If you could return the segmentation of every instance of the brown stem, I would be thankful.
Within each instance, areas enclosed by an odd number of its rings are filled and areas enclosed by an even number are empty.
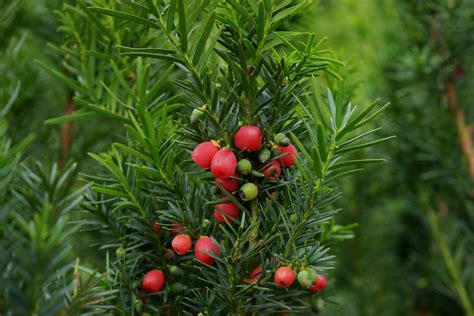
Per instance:
[[[61,168],[64,164],[70,151],[72,141],[73,129],[73,122],[66,122],[61,127],[61,149],[60,158],[58,163]],[[71,115],[75,108],[75,103],[73,97],[73,93],[74,92],[70,91],[64,109],[64,115]]]
[[[473,142],[472,138],[474,130],[472,126],[467,125],[465,122],[465,113],[463,109],[459,107],[458,102],[456,84],[452,81],[447,81],[447,88],[446,97],[454,118],[462,151],[465,156],[466,156],[468,165],[468,169],[471,180],[474,180],[474,151]]]

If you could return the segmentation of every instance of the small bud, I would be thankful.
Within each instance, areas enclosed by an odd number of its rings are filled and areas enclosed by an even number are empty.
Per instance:
[[[244,175],[248,175],[252,170],[252,166],[251,162],[247,159],[243,159],[239,161],[237,165],[237,170]]]
[[[242,200],[247,201],[248,201],[252,200],[256,198],[258,194],[258,189],[256,185],[252,183],[245,183],[240,189],[239,194]]]
[[[271,157],[271,151],[265,148],[261,150],[260,151],[258,154],[258,160],[260,163],[264,163],[268,161]]]
[[[299,272],[297,278],[300,285],[306,289],[308,289],[313,283],[309,272],[305,270]]]
[[[247,68],[248,73],[251,74],[253,73],[255,69],[253,65],[248,65]]]
[[[290,140],[286,135],[282,133],[278,133],[274,138],[275,143],[281,146],[287,147],[290,143]]]
[[[118,259],[122,259],[124,258],[126,253],[124,247],[122,245],[117,248],[115,253],[116,253],[117,260]]]
[[[264,177],[264,174],[255,170],[252,170],[251,172],[251,176],[252,175],[256,177]]]
[[[201,228],[203,229],[207,229],[209,226],[211,222],[207,219],[204,219],[201,224]]]
[[[171,275],[176,276],[182,276],[183,274],[183,270],[179,267],[175,265],[168,265],[168,269]]]
[[[292,214],[291,213],[290,218],[291,223],[296,224],[298,221],[298,216],[296,214]]]
[[[204,116],[204,112],[203,111],[207,108],[207,104],[205,104],[198,109],[194,109],[191,114],[190,119],[191,124],[195,124],[196,123]]]

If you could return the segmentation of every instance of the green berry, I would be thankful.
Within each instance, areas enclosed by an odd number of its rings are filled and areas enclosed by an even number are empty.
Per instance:
[[[198,109],[194,109],[191,114],[190,119],[191,124],[194,124],[198,122],[204,115],[203,109],[204,111],[207,107],[207,104],[205,104]]]
[[[174,276],[182,276],[183,274],[183,270],[179,267],[175,265],[168,265],[168,269],[171,275]]]
[[[258,194],[258,189],[256,185],[252,183],[246,183],[241,187],[239,192],[240,196],[244,201],[248,201],[252,200],[256,198]]]
[[[291,223],[296,224],[298,220],[298,216],[296,214],[292,214],[291,213],[290,218]]]
[[[313,283],[309,272],[305,270],[303,270],[299,272],[297,278],[300,285],[306,289],[308,289]]]
[[[118,259],[122,259],[124,258],[126,253],[125,250],[123,246],[119,246],[116,250],[116,256]]]
[[[207,229],[209,226],[211,222],[207,219],[204,219],[201,224],[201,228],[203,229]]]
[[[290,143],[290,140],[286,135],[282,133],[278,133],[274,138],[275,143],[281,146],[287,147]]]
[[[271,151],[265,148],[261,150],[260,150],[258,154],[258,160],[260,163],[264,163],[268,161],[271,157]]]
[[[247,159],[243,159],[239,161],[237,165],[237,170],[244,175],[248,175],[252,170],[252,166],[251,162]]]
[[[251,173],[252,176],[259,177],[264,177],[264,174],[255,170],[252,170]]]

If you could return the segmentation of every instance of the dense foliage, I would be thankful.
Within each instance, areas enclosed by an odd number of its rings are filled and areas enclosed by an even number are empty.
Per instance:
[[[308,1],[169,0],[123,1],[93,0],[82,1],[26,0],[0,4],[0,148],[1,195],[0,200],[0,313],[17,315],[134,314],[247,314],[284,312],[365,315],[404,315],[408,314],[473,315],[474,285],[471,272],[473,247],[473,177],[472,112],[468,106],[472,93],[474,6],[468,1]],[[370,99],[380,97],[392,103],[378,121],[373,119],[385,109],[384,103]]]

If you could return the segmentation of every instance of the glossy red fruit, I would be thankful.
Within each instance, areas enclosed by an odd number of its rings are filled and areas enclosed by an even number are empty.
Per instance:
[[[325,275],[321,274],[320,274],[315,282],[309,287],[309,291],[313,293],[315,293],[322,290],[326,287],[327,283],[327,278]]]
[[[151,293],[159,292],[162,288],[165,282],[165,277],[162,271],[160,270],[154,269],[156,270],[151,270],[147,272],[143,280],[143,288],[146,292]]]
[[[263,137],[261,129],[255,126],[242,126],[235,135],[234,139],[234,143],[236,147],[242,150],[255,151],[259,150],[262,144],[262,139]]]
[[[153,225],[153,228],[156,235],[158,235],[160,233],[161,229],[160,224],[159,226],[159,222],[155,222]]]
[[[279,286],[283,288],[287,288],[291,286],[295,280],[295,274],[293,270],[291,268],[287,267],[281,267],[276,270],[274,278],[275,283]]]
[[[217,152],[214,156],[212,160],[211,167],[211,171],[213,175],[217,178],[228,179],[235,174],[237,164],[237,160],[235,154],[231,150],[227,148],[223,148]]]
[[[203,169],[207,169],[211,167],[211,164],[214,156],[219,150],[219,149],[214,143],[210,141],[206,141],[206,142],[201,143],[193,150],[192,155],[192,160],[197,164]]]
[[[285,167],[290,167],[294,165],[294,158],[298,156],[296,148],[291,144],[285,147],[279,146],[277,147],[281,150],[279,154],[288,154],[284,156],[278,159],[278,160],[282,162]]]
[[[249,278],[244,279],[243,281],[247,283],[253,283],[259,281],[261,277],[262,271],[262,267],[260,266],[256,266],[249,274]]]
[[[179,255],[183,255],[189,251],[189,250],[192,246],[192,241],[190,237],[188,235],[184,234],[180,234],[176,236],[175,236],[172,241],[172,247],[175,252]]]
[[[183,225],[176,224],[172,226],[171,227],[172,232],[171,230],[171,232],[173,236],[177,236],[177,235],[185,232],[184,227]]]
[[[194,249],[195,257],[200,261],[208,265],[214,264],[215,260],[211,255],[211,250],[215,256],[220,256],[220,252],[218,248],[213,242],[211,238],[207,236],[202,236],[196,243]]]
[[[239,217],[241,211],[236,205],[231,202],[227,202],[225,203],[217,204],[214,210],[214,216],[217,221],[222,222],[226,222],[225,218],[231,224],[233,224],[235,219]],[[226,201],[226,198],[221,199]]]
[[[277,178],[281,175],[281,167],[279,161],[274,160],[271,163],[266,165],[264,171],[262,172],[266,178],[267,176],[269,180],[273,180]],[[273,172],[273,175],[269,175]]]
[[[216,188],[220,189],[219,188],[217,185],[218,182],[227,192],[232,193],[238,189],[239,181],[238,179],[233,179],[231,178],[227,179],[215,178],[215,182]]]

